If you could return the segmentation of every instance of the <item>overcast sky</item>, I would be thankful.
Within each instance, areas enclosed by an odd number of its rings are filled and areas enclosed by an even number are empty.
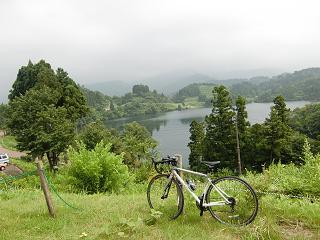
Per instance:
[[[291,71],[309,67],[320,67],[320,1],[299,0],[225,0],[221,1],[207,0],[115,0],[111,1],[49,0],[28,1],[0,0],[0,103],[6,97],[20,67],[27,64],[29,59],[35,62],[45,58],[54,68],[63,67],[73,79],[82,84],[93,82],[117,80],[132,80],[143,79],[165,73],[179,71],[192,71],[215,76],[223,77],[225,73],[258,70],[265,69],[268,75],[268,70]]]

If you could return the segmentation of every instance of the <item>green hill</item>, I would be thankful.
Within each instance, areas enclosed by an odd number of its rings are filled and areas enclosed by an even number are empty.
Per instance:
[[[201,102],[213,96],[211,92],[214,86],[219,85],[225,85],[230,89],[231,93],[234,98],[239,95],[244,96],[250,101],[261,102],[271,102],[276,96],[281,95],[288,101],[301,100],[316,101],[320,101],[320,68],[309,68],[291,73],[285,73],[271,78],[265,77],[256,77],[248,79],[244,79],[219,81],[212,81],[208,83],[197,83],[191,84],[179,90],[174,99],[177,101],[183,101],[188,98],[193,97],[198,97]]]
[[[104,120],[126,117],[165,112],[174,110],[178,108],[178,104],[174,103],[171,99],[163,94],[158,93],[156,90],[151,91],[147,85],[134,85],[131,92],[127,93],[121,97],[115,96],[111,97],[104,94],[98,91],[93,91],[88,89],[84,87],[81,88],[85,96],[86,96],[87,102],[91,110],[91,117],[95,120],[99,120],[106,121]]]

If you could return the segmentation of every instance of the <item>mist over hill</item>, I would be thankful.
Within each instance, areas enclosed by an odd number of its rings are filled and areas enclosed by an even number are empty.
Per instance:
[[[249,80],[245,78],[233,78],[222,80],[215,79],[211,76],[204,74],[193,72],[187,72],[173,72],[159,75],[152,77],[146,79],[129,82],[121,81],[112,81],[100,82],[89,84],[85,84],[85,88],[86,87],[92,90],[99,91],[109,96],[121,96],[131,91],[132,87],[137,84],[148,85],[152,89],[156,90],[160,93],[164,93],[166,95],[173,95],[179,91],[182,88],[190,84],[197,83],[207,83],[222,84],[228,86],[230,86],[234,84],[243,82]],[[251,79],[255,79],[257,83],[263,81],[270,78],[264,77],[255,77]]]
[[[184,86],[187,86],[188,84],[200,82],[205,82],[214,80],[209,76],[202,74],[190,72],[170,72],[172,73],[167,73],[144,79],[129,82],[121,81],[110,81],[94,83],[85,85],[88,89],[99,91],[107,95],[112,96],[121,96],[131,91],[132,87],[137,84],[149,85],[150,89],[154,89],[161,93],[163,93],[167,95],[171,95],[175,93]]]

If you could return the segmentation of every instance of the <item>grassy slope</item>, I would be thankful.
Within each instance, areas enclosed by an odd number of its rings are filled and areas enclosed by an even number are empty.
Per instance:
[[[44,200],[41,191],[10,191],[0,192],[0,202],[3,207],[0,215],[1,229],[0,239],[80,239],[83,232],[88,235],[83,239],[151,239],[155,240],[162,239],[320,239],[320,204],[297,200],[283,200],[270,197],[262,198],[260,211],[254,224],[245,227],[235,228],[220,224],[216,221],[206,212],[203,217],[199,217],[199,212],[195,209],[193,201],[187,198],[185,214],[174,221],[162,218],[152,226],[147,226],[137,219],[146,219],[150,217],[149,209],[147,205],[145,193],[114,195],[90,195],[62,194],[67,201],[84,209],[80,211],[69,208],[64,205],[54,197],[58,217],[54,220],[48,217]],[[123,219],[130,222],[122,226]]]
[[[16,150],[16,145],[17,143],[14,137],[9,135],[7,136],[1,137],[0,140],[0,145],[5,148],[11,150]]]
[[[229,227],[221,224],[212,218],[207,211],[201,218],[192,199],[187,198],[185,214],[174,221],[162,218],[152,226],[146,226],[138,219],[149,219],[150,213],[144,193],[113,195],[93,195],[61,194],[67,201],[82,208],[82,212],[67,207],[54,195],[54,200],[58,215],[57,219],[52,219],[48,217],[44,199],[41,191],[25,190],[7,190],[0,182],[0,203],[2,207],[0,217],[0,239],[105,239],[234,239],[320,239],[320,202],[312,203],[308,201],[282,199],[271,197],[263,197],[260,202],[260,211],[255,222],[249,226],[239,228]],[[35,168],[32,164],[17,160],[13,160],[26,171],[30,171]],[[38,182],[36,177],[28,177],[30,181]],[[128,221],[126,225],[121,224],[124,220]],[[84,231],[88,236],[81,237]]]
[[[184,102],[188,109],[189,108],[200,108],[205,107],[205,102],[199,102],[198,97],[189,97],[185,99]],[[207,98],[212,98],[212,93],[213,87],[216,85],[198,85],[199,89],[201,94],[207,96]]]
[[[204,102],[200,102],[198,101],[198,97],[188,97],[190,98],[186,98],[184,102],[187,107],[190,108],[199,108],[204,107]]]

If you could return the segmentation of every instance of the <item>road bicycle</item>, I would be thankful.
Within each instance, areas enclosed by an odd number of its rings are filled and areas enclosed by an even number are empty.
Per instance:
[[[177,161],[175,157],[168,157],[158,161],[153,161],[154,167],[159,174],[153,177],[148,184],[147,193],[147,198],[150,208],[161,212],[171,219],[175,219],[182,213],[184,206],[184,195],[182,188],[187,190],[196,201],[196,204],[200,212],[201,217],[205,211],[209,211],[213,217],[222,223],[233,225],[246,225],[252,222],[256,217],[258,210],[258,200],[255,192],[251,186],[246,182],[238,177],[232,176],[228,176],[211,179],[209,175],[177,167]],[[197,196],[194,191],[195,189],[195,184],[189,180],[184,181],[178,173],[183,172],[190,174],[199,176],[208,180],[201,195]],[[210,162],[202,161],[209,169],[213,169],[221,161]],[[169,173],[163,173],[163,165],[169,166]]]

